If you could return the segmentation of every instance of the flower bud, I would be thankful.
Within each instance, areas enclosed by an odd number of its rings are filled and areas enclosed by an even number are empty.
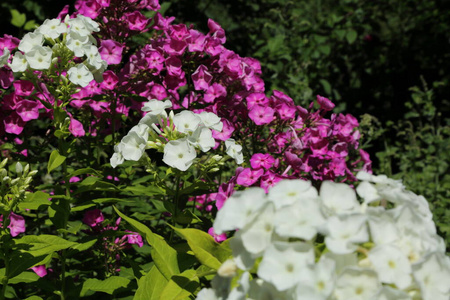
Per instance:
[[[17,162],[15,166],[16,173],[19,175],[21,175],[23,171],[23,167],[20,162]]]
[[[15,185],[19,182],[21,178],[16,178],[12,180],[11,181],[11,185]]]
[[[28,163],[27,165],[25,165],[23,172],[24,175],[27,175],[29,171],[30,168]]]
[[[229,259],[223,263],[218,270],[218,272],[217,272],[219,276],[224,277],[231,278],[235,276],[237,271],[237,266],[233,259]]]
[[[36,170],[31,170],[33,171],[29,172],[28,176],[31,177],[35,175],[38,171]]]
[[[8,160],[8,158],[5,158],[0,164],[0,168],[4,168]]]

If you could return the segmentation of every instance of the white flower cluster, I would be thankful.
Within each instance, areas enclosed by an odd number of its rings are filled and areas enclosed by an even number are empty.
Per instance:
[[[424,198],[406,190],[401,182],[389,179],[385,176],[375,176],[360,171],[358,178],[363,181],[355,190],[362,199],[362,203],[358,202],[356,192],[349,186],[343,183],[323,182],[319,192],[308,182],[300,180],[282,180],[266,194],[259,188],[252,188],[236,193],[225,202],[214,223],[215,234],[220,234],[225,231],[238,230],[230,241],[235,265],[240,270],[234,273],[240,276],[236,284],[230,287],[231,280],[220,271],[213,280],[211,289],[203,289],[197,296],[197,300],[232,299],[353,300],[401,300],[405,299],[450,300],[450,258],[446,256],[444,241],[437,234],[427,202]],[[250,280],[250,270],[257,270],[255,279]]]
[[[96,42],[91,33],[99,31],[99,25],[91,19],[79,14],[76,18],[70,19],[67,16],[63,23],[58,19],[48,19],[40,26],[32,32],[26,34],[19,43],[18,49],[13,56],[12,61],[9,65],[13,72],[24,72],[29,69],[38,70],[48,70],[52,63],[56,63],[60,52],[64,49],[69,49],[72,53],[72,57],[85,58],[84,62],[71,67],[67,72],[68,78],[73,83],[83,87],[87,86],[94,78],[100,82],[102,78],[101,75],[106,70],[107,62],[102,59],[97,47],[95,46]],[[52,46],[52,48],[43,44],[47,40]]]
[[[185,172],[192,165],[197,155],[196,149],[206,152],[215,146],[215,140],[212,135],[212,129],[222,132],[223,124],[218,116],[211,112],[201,112],[199,115],[191,111],[185,110],[175,114],[171,111],[168,116],[166,109],[172,106],[170,100],[162,101],[153,99],[143,105],[142,110],[148,112],[140,121],[138,125],[134,126],[115,148],[115,152],[110,160],[112,167],[122,164],[126,160],[138,161],[143,156],[146,149],[155,149],[164,153],[163,160],[169,166]],[[238,164],[243,163],[242,147],[238,145],[230,138],[227,145],[227,153],[236,160]]]

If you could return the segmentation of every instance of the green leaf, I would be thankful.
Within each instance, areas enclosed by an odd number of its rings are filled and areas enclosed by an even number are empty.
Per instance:
[[[199,279],[196,274],[196,270],[189,269],[178,275],[174,275],[167,284],[161,294],[160,299],[184,300],[191,296],[195,292],[199,285]]]
[[[15,9],[11,9],[10,12],[12,17],[11,22],[12,25],[20,28],[21,27],[25,24],[26,20],[26,16],[24,13],[20,13],[19,11]]]
[[[97,241],[97,239],[95,239],[82,243],[80,243],[72,247],[71,248],[71,249],[79,251],[84,251],[88,249],[94,245]]]
[[[70,178],[76,176],[82,175],[85,174],[94,174],[98,176],[101,176],[101,173],[98,171],[94,169],[90,168],[83,168],[74,171],[67,176]]]
[[[35,21],[36,20],[31,20],[27,22],[26,22],[24,26],[24,29],[28,31],[30,31],[35,29],[39,26],[38,25]]]
[[[24,283],[29,283],[34,282],[40,279],[40,278],[35,272],[31,271],[24,271],[26,272],[22,272],[17,276],[16,276],[8,281],[9,284]]]
[[[68,241],[57,236],[51,235],[43,235],[38,235],[40,236],[32,235],[28,235],[16,240],[16,244],[24,244],[30,247],[26,250],[22,250],[22,252],[30,254],[36,257],[53,253],[53,252],[58,251],[72,247],[79,244],[75,242]]]
[[[145,275],[140,278],[138,282],[138,288],[133,299],[136,300],[157,300],[161,299],[161,294],[168,282],[168,281],[161,273],[156,266],[153,266],[149,272]]]
[[[65,161],[66,157],[59,154],[58,150],[54,150],[51,154],[48,163],[47,168],[47,172],[49,173],[53,170],[58,167]]]
[[[88,291],[103,292],[111,295],[117,290],[121,288],[125,288],[130,282],[130,280],[126,278],[117,276],[112,276],[104,280],[100,280],[93,278],[87,279],[84,283],[81,291],[80,296],[85,296]]]
[[[20,209],[25,210],[25,209],[36,210],[40,208],[38,207],[44,206],[48,206],[52,204],[53,203],[49,200],[50,196],[48,193],[40,192],[42,191],[36,191],[38,192],[28,194],[24,201],[19,203],[18,205]]]
[[[198,260],[203,264],[215,270],[219,269],[223,262],[231,255],[231,249],[222,248],[220,244],[216,242],[212,236],[205,232],[197,229],[189,228],[184,229],[174,228],[175,231],[187,240],[189,246]]]
[[[329,82],[328,81],[324,79],[320,79],[320,82],[322,85],[326,94],[329,95],[331,94],[331,86]]]
[[[347,31],[346,38],[349,44],[353,44],[355,41],[357,37],[357,32],[355,30],[351,29]]]
[[[145,237],[150,246],[152,247],[151,254],[155,264],[164,277],[169,280],[172,276],[180,273],[177,258],[177,254],[176,250],[171,247],[164,239],[164,238],[152,232],[148,227],[141,223],[127,216],[120,212],[117,208],[113,206],[114,209],[119,216],[126,221],[140,234]]]
[[[9,265],[10,263],[10,266],[6,275],[11,279],[19,275],[23,272],[35,265],[39,263],[44,259],[45,259],[45,255],[34,255],[30,253],[24,253],[16,252],[11,255]]]
[[[33,295],[35,296],[33,296],[29,297],[23,300],[42,300],[44,299],[38,296]]]
[[[48,211],[49,217],[53,224],[59,229],[65,229],[66,225],[66,219],[67,221],[70,213],[70,204],[68,200],[66,199],[52,199],[51,204],[48,208]]]

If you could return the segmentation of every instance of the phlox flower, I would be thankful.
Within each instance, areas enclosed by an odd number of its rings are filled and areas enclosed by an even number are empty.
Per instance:
[[[121,141],[119,145],[119,149],[124,159],[128,160],[137,161],[141,158],[144,153],[147,142],[144,138],[134,131],[130,131]]]
[[[448,300],[450,297],[450,286],[449,282],[450,274],[450,258],[443,252],[431,252],[424,257],[421,261],[413,265],[413,275],[420,288],[424,300]]]
[[[44,21],[44,23],[35,31],[43,35],[51,38],[54,39],[58,38],[60,35],[67,32],[67,25],[63,23],[62,24],[60,19],[48,19]]]
[[[13,238],[21,233],[25,232],[25,221],[23,217],[12,212],[9,214],[10,223],[8,226],[9,230],[10,228],[10,233]]]
[[[44,70],[49,68],[51,63],[53,51],[47,46],[41,47],[43,46],[35,46],[30,50],[26,52],[25,51],[25,56],[30,67],[37,70]]]
[[[236,144],[235,140],[230,138],[231,139],[229,139],[225,141],[226,149],[226,153],[235,160],[237,164],[242,164],[244,160],[243,157],[242,150],[242,146],[237,144]]]
[[[129,232],[131,233],[126,235],[127,239],[127,242],[130,244],[136,244],[140,247],[142,247],[144,243],[143,244],[142,236],[134,232]]]
[[[201,118],[201,120],[204,126],[210,129],[212,129],[220,132],[223,128],[223,124],[221,120],[215,113],[204,111],[197,115]]]
[[[268,199],[274,203],[276,208],[278,209],[284,206],[288,206],[294,204],[294,203],[303,199],[308,198],[317,199],[317,191],[311,184],[311,182],[299,179],[294,180],[285,180],[281,181],[271,189],[268,194]]]
[[[271,107],[265,106],[256,105],[249,111],[248,115],[249,117],[255,124],[260,125],[269,124],[273,119],[274,115],[274,111]]]
[[[8,115],[3,121],[4,126],[7,133],[10,133],[18,135],[22,132],[25,125],[25,123],[20,116],[16,113],[11,113],[13,114]]]
[[[296,289],[296,300],[327,300],[332,292],[333,291],[336,279],[336,262],[332,259],[322,256],[319,262],[312,266],[308,266],[312,269],[312,273],[305,272],[302,276],[298,285]],[[306,274],[308,276],[303,276]]]
[[[102,40],[101,45],[102,46],[98,49],[102,59],[106,61],[109,65],[114,64],[118,64],[121,62],[122,58],[122,54],[124,47],[124,45],[112,40]]]
[[[317,101],[322,109],[325,111],[331,111],[336,106],[327,98],[323,97],[319,95],[317,95]]]
[[[0,56],[0,68],[7,64],[8,62],[8,60],[10,56],[10,52],[8,48],[4,48],[3,51],[3,52]]]
[[[325,223],[325,219],[321,211],[319,204],[315,198],[303,198],[290,205],[279,208],[276,212],[274,220],[274,224],[276,233],[283,237],[302,238],[300,239],[310,240],[317,234],[317,230],[321,225]]]
[[[169,141],[164,148],[164,152],[163,161],[171,167],[179,169],[181,171],[186,171],[192,164],[197,155],[195,148],[188,143],[187,138],[183,138],[181,139]]]
[[[252,168],[256,169],[259,168],[269,169],[271,168],[275,161],[275,159],[270,154],[256,153],[254,154],[253,154],[250,160],[250,165],[251,163]]]
[[[47,275],[47,270],[45,266],[46,265],[39,265],[37,266],[31,267],[31,268],[39,277],[43,277]]]
[[[197,69],[192,75],[192,79],[193,81],[195,90],[202,90],[206,91],[207,90],[212,79],[212,75],[208,72],[208,68],[204,65],[200,65]]]
[[[26,100],[22,100],[17,103],[16,110],[17,114],[22,118],[22,120],[26,122],[32,120],[37,119],[39,116],[39,109],[38,105],[36,101]]]
[[[68,77],[71,82],[75,84],[82,86],[80,87],[85,87],[94,79],[93,75],[84,64],[79,64],[75,67],[71,67],[67,72]]]
[[[377,294],[379,289],[381,286],[378,279],[377,274],[373,270],[365,269],[357,267],[348,267],[342,272],[337,280],[335,289],[333,294],[335,300],[364,300],[371,299]]]
[[[396,289],[386,285],[383,285],[377,294],[371,299],[382,300],[412,300],[412,297],[403,291]]]
[[[134,12],[126,13],[124,16],[128,22],[128,25],[130,30],[134,30],[141,31],[145,29],[149,21],[149,19],[148,19],[138,11],[132,11]]]
[[[100,209],[95,209],[93,210],[86,211],[82,221],[87,225],[91,227],[95,227],[99,225],[104,221],[104,217]]]
[[[69,131],[76,137],[86,136],[85,135],[85,131],[83,127],[82,123],[77,120],[73,118],[71,118],[69,127]]]
[[[206,152],[208,151],[215,146],[215,141],[213,137],[212,138],[212,133],[210,129],[203,127],[198,127],[188,138],[189,143],[196,147],[200,148],[201,151]]]
[[[73,51],[75,56],[79,57],[83,57],[85,55],[86,51],[89,48],[85,47],[91,44],[90,43],[88,36],[83,36],[76,32],[71,32],[67,35],[66,40],[66,46],[72,51]]]
[[[284,242],[273,242],[266,250],[257,272],[258,276],[262,279],[271,283],[276,287],[278,291],[284,291],[297,285],[301,278],[311,276],[312,272],[307,266],[314,264],[314,247],[310,244],[299,242],[294,242],[290,243]]]
[[[344,215],[334,215],[328,219],[324,228],[326,233],[325,242],[326,245],[329,250],[337,254],[347,254],[352,252],[357,249],[357,243],[363,243],[369,241],[369,236],[366,223],[366,216],[361,214],[346,214]]]
[[[208,234],[209,234],[213,237],[215,241],[219,243],[225,241],[227,239],[227,235],[224,233],[220,234],[216,234],[213,227],[212,227],[208,230]]]
[[[178,131],[179,132],[188,134],[189,133],[193,133],[199,126],[201,122],[201,118],[196,114],[191,111],[185,110],[184,110],[179,113],[175,114],[174,118],[173,116],[173,121],[175,126]]]
[[[32,50],[35,46],[40,47],[43,45],[44,38],[43,35],[37,32],[31,32],[26,34],[25,34],[19,44],[18,49],[26,54],[28,52]]]
[[[327,215],[332,215],[341,213],[345,213],[360,212],[360,205],[357,199],[354,191],[351,187],[346,184],[342,183],[337,183],[330,181],[324,181],[321,186],[320,191],[320,197],[322,201],[323,206]]]
[[[237,177],[236,183],[243,186],[250,186],[254,184],[264,173],[264,169],[259,169],[253,170],[250,168],[245,168]]]
[[[24,72],[28,67],[28,63],[25,56],[20,52],[18,50],[14,55],[12,59],[12,61],[9,65],[12,71],[15,72]]]
[[[79,17],[83,15],[78,15],[76,18],[68,19],[64,22],[69,26],[68,32],[69,34],[74,33],[78,34],[79,36],[86,37],[90,35],[92,31],[90,30],[86,27],[87,23],[85,23],[83,17]]]
[[[229,198],[225,202],[222,208],[218,212],[213,227],[216,234],[221,234],[224,232],[243,228],[256,217],[256,212],[267,202],[267,198],[263,189],[256,187],[252,187],[242,191],[237,191]]]
[[[390,284],[394,284],[400,289],[406,289],[411,283],[411,266],[409,261],[405,254],[403,253],[396,246],[385,244],[387,245],[380,245],[373,248],[369,251],[368,257],[371,262],[373,267],[377,273],[381,282]]]
[[[167,118],[167,114],[166,109],[171,107],[172,105],[171,100],[161,101],[154,99],[152,99],[145,103],[141,109],[142,111],[146,112],[150,115],[155,116],[159,116],[165,118]]]

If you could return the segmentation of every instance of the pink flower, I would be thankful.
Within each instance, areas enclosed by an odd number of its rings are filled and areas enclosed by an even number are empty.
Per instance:
[[[207,90],[212,79],[212,75],[209,73],[207,67],[203,65],[200,65],[197,69],[192,75],[192,79],[196,90],[202,90],[206,91]]]
[[[254,154],[250,160],[250,163],[253,169],[260,169],[258,168],[270,169],[273,165],[275,161],[275,159],[269,154],[258,153]]]
[[[75,119],[71,118],[69,127],[69,131],[76,137],[85,136],[85,131],[83,127],[82,123]]]
[[[204,101],[210,103],[214,102],[215,99],[227,95],[226,88],[220,84],[216,83],[213,83],[207,90],[204,97]]]
[[[15,89],[15,94],[19,96],[30,96],[34,90],[34,86],[32,82],[31,81],[21,80],[16,80],[13,84],[13,85]]]
[[[100,86],[102,89],[111,90],[113,90],[117,84],[119,80],[117,75],[112,71],[110,70],[108,70],[103,73],[103,77],[104,79]]]
[[[249,116],[251,120],[253,120],[255,124],[260,125],[269,124],[273,119],[274,115],[274,111],[273,109],[269,107],[265,107],[257,105],[256,105],[249,111],[248,116]]]
[[[138,11],[134,11],[130,13],[126,13],[124,16],[125,20],[126,20],[130,30],[132,30],[143,31],[146,27],[149,21],[149,19],[148,19]]]
[[[319,95],[317,95],[317,100],[321,108],[322,109],[326,111],[330,111],[336,106],[327,98],[323,97]]]
[[[14,237],[20,234],[21,233],[25,232],[25,221],[23,217],[12,212],[9,214],[10,223],[8,227],[10,230],[10,235]]]
[[[144,246],[143,245],[142,236],[134,232],[129,232],[132,234],[128,234],[126,235],[127,239],[127,242],[130,244],[136,244],[140,247]]]
[[[121,62],[123,49],[124,49],[124,45],[112,40],[102,40],[101,43],[101,47],[99,48],[99,52],[101,56],[102,59],[106,61],[109,65],[114,64],[118,64]]]
[[[253,170],[249,168],[246,168],[239,174],[237,178],[236,183],[243,186],[250,186],[254,184],[263,174],[265,170],[261,169]]]
[[[93,210],[87,211],[84,216],[82,221],[86,224],[91,227],[95,227],[99,225],[104,221],[104,217],[102,213],[99,209],[95,209]]]
[[[26,122],[34,119],[38,119],[39,117],[39,110],[38,105],[36,101],[26,100],[22,100],[17,103],[16,110],[17,114],[22,118],[22,120]]]
[[[219,235],[215,234],[213,227],[212,227],[208,230],[208,234],[209,234],[213,237],[215,241],[219,243],[224,241],[228,238],[227,237],[225,233]]]
[[[31,268],[39,277],[43,277],[47,275],[47,268],[46,270],[45,265],[37,265],[39,266],[35,266]]]
[[[5,131],[9,133],[17,134],[18,135],[22,132],[25,125],[25,122],[20,118],[18,114],[14,113],[8,115],[3,121],[5,127]]]

